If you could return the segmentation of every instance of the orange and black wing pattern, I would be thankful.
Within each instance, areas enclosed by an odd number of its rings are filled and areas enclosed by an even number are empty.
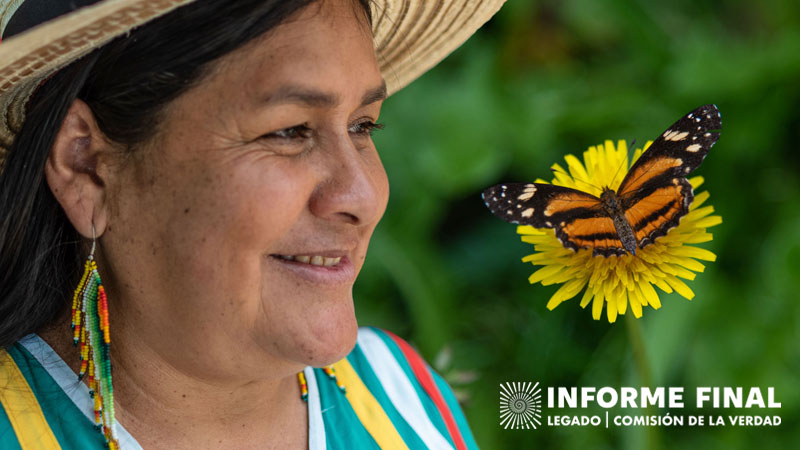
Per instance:
[[[632,230],[638,249],[647,246],[676,226],[688,210],[693,198],[692,188],[686,177],[699,166],[719,137],[722,119],[715,105],[706,105],[692,111],[668,128],[642,155],[630,169],[616,193],[611,192],[616,200],[602,199],[575,189],[540,183],[509,183],[493,186],[482,193],[483,201],[493,214],[511,223],[530,225],[537,228],[553,228],[562,244],[571,249],[592,248],[595,255],[623,255],[627,253],[619,234],[621,228],[627,237]],[[629,246],[630,252],[636,254],[632,241]]]
[[[700,165],[718,138],[721,127],[721,116],[715,105],[705,105],[689,113],[671,126],[655,140],[631,168],[617,191],[625,216],[635,235],[639,248],[649,245],[657,238],[666,235],[669,230],[678,225],[681,217],[688,213],[693,197],[692,188],[686,177]]]
[[[484,202],[493,214],[510,223],[528,225],[538,228],[554,228],[557,237],[565,247],[575,250],[583,248],[593,248],[596,254],[614,254],[625,253],[612,221],[604,211],[600,199],[590,194],[573,189],[549,184],[535,183],[507,183],[494,186],[485,190],[482,195]]]

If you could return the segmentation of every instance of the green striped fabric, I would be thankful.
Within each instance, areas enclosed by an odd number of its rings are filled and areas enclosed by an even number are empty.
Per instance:
[[[18,343],[7,350],[25,378],[35,395],[45,416],[46,420],[62,449],[100,449],[105,448],[105,441],[100,433],[96,430],[94,426],[70,399],[49,373],[25,347]],[[4,410],[0,420],[0,448],[5,449],[19,448],[14,431]],[[53,353],[45,358],[44,362],[53,357],[59,357]],[[80,387],[76,376],[75,378],[75,388]],[[59,358],[53,363],[61,362]]]
[[[373,328],[361,328],[359,332],[358,343],[348,357],[336,364],[340,379],[349,381],[344,393],[322,369],[305,368],[306,378],[313,377],[309,384],[309,446],[311,450],[337,450],[393,448],[455,450],[456,446],[437,406],[417,379],[401,348],[385,331]],[[91,413],[91,401],[86,388],[53,350],[37,336],[30,335],[7,350],[32,390],[55,437],[63,449],[91,450],[106,448],[103,437],[89,417]],[[474,450],[477,446],[453,394],[442,378],[427,367],[457,425],[467,449]],[[0,407],[0,450],[18,450],[20,446],[5,410]],[[120,426],[121,450],[141,450],[137,442]]]

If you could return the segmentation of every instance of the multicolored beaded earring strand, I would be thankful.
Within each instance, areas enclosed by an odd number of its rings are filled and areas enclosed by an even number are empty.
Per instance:
[[[337,378],[333,365],[323,367],[324,372],[329,378],[329,379],[333,380],[341,392],[344,393],[346,392],[346,389],[342,382]]]
[[[110,354],[110,332],[107,297],[99,274],[94,256],[96,245],[95,227],[92,223],[92,247],[84,267],[84,271],[73,297],[72,316],[73,344],[79,346],[81,362],[79,381],[88,374],[88,383],[94,402],[95,425],[102,431],[110,450],[119,450],[114,409]]]
[[[302,372],[298,372],[298,381],[300,386],[301,394],[301,399],[304,401],[308,401],[308,388],[307,383],[304,372],[300,371]]]
[[[342,393],[346,393],[346,388],[342,382],[336,377],[335,370],[333,365],[329,365],[322,368],[323,372],[335,383],[338,388]],[[308,400],[308,387],[304,372],[301,371],[297,374],[301,392],[301,398],[304,402]]]

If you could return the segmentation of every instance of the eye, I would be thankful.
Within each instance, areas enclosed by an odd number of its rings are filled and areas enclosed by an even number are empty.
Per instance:
[[[372,136],[375,130],[383,129],[385,125],[378,123],[373,122],[369,120],[363,120],[365,121],[358,122],[349,128],[349,132],[356,135],[363,136]]]
[[[312,131],[306,124],[302,124],[272,132],[262,136],[262,139],[291,140],[303,140],[312,137]]]

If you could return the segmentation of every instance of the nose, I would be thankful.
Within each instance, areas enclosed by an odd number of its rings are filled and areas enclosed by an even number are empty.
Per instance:
[[[377,153],[372,145],[367,148],[357,148],[347,134],[328,142],[328,147],[321,152],[325,155],[322,179],[314,191],[310,200],[310,209],[315,216],[329,220],[358,226],[367,225],[374,226],[383,215],[388,198],[388,182],[385,171]]]

